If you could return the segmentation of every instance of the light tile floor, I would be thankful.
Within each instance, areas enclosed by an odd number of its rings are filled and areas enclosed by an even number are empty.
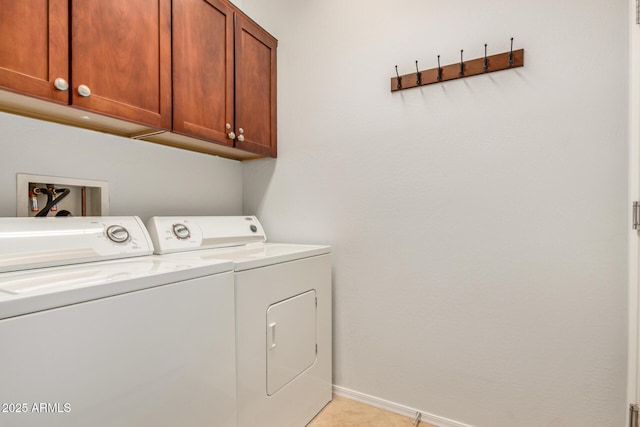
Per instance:
[[[364,404],[339,396],[334,395],[332,400],[306,427],[413,427],[413,419],[408,418],[397,414]],[[435,426],[421,422],[418,427],[433,427]]]

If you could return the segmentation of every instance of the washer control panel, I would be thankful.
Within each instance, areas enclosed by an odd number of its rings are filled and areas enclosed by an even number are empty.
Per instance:
[[[7,244],[0,245],[0,272],[23,270],[31,268],[54,266],[132,257],[153,254],[153,249],[151,240],[143,223],[138,217],[56,217],[36,218],[20,217],[18,218],[0,218],[0,241]]]
[[[112,225],[107,227],[106,234],[109,239],[110,240],[115,243],[121,244],[125,243],[130,239],[130,235],[128,231],[124,226],[118,225]]]

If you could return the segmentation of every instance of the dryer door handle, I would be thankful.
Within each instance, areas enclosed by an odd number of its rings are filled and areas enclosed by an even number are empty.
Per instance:
[[[268,325],[268,334],[267,332],[268,338],[268,349],[270,350],[276,347],[276,327],[277,323],[273,322]]]

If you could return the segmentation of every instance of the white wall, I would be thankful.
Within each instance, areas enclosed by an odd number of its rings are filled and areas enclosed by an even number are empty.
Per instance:
[[[243,0],[243,10],[278,38],[279,159],[244,163],[244,212],[260,216],[272,240],[332,244],[334,251],[334,384],[478,427],[622,426],[626,412],[626,289],[627,177],[628,3],[624,0],[461,1],[405,0],[395,2],[343,1]],[[411,73],[417,59],[422,69],[435,67],[438,53],[443,65],[458,61],[460,48],[468,59],[480,57],[487,42],[490,54],[508,50],[513,35],[516,48],[525,48],[525,68],[394,93],[389,88],[396,63],[401,73]]]
[[[21,173],[101,180],[109,181],[110,199],[110,215],[137,215],[145,220],[152,215],[230,215],[242,213],[242,167],[239,162],[81,129],[31,119],[0,112],[0,216],[16,216],[16,174]]]

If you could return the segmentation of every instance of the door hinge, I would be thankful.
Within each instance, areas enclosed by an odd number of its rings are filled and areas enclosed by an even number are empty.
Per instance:
[[[640,202],[636,201],[633,202],[632,219],[632,229],[637,230],[639,229],[640,225],[640,217],[639,219],[640,211]]]
[[[638,427],[638,420],[639,410],[640,406],[637,404],[630,404],[629,411],[629,427]]]

